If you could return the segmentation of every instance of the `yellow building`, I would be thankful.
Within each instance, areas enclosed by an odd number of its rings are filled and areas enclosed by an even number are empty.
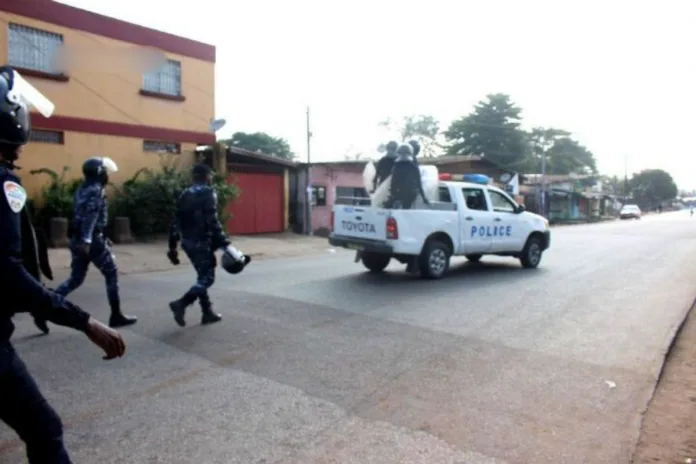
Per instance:
[[[0,12],[0,62],[11,65],[56,104],[55,114],[47,119],[34,112],[32,142],[25,147],[19,163],[24,184],[32,195],[37,194],[47,178],[28,174],[30,170],[45,167],[59,172],[67,165],[71,166],[70,177],[79,176],[81,163],[90,156],[109,156],[119,165],[119,172],[111,178],[117,183],[126,180],[142,167],[159,168],[163,153],[173,153],[184,166],[192,162],[196,145],[213,143],[216,137],[210,130],[210,123],[214,116],[214,85],[215,47],[51,1],[15,0],[1,3]]]

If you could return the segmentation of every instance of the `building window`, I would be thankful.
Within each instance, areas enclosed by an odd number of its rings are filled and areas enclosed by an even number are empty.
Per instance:
[[[169,59],[159,71],[143,75],[143,90],[150,92],[174,96],[181,96],[181,62]]]
[[[13,23],[9,23],[8,38],[8,61],[11,66],[53,74],[61,73],[55,68],[54,59],[56,53],[63,43],[63,35]]]
[[[326,187],[322,186],[312,186],[312,206],[326,206]]]
[[[181,144],[177,143],[145,140],[143,143],[143,151],[148,152],[160,153],[181,154]]]
[[[361,187],[343,187],[337,186],[335,189],[335,204],[356,205],[370,205],[370,198],[366,190]]]
[[[59,131],[44,130],[38,129],[33,129],[30,133],[30,142],[46,143],[53,144],[64,144],[64,133]]]

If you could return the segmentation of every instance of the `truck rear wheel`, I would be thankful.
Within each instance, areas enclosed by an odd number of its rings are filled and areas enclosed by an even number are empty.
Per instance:
[[[381,272],[390,264],[391,256],[386,254],[370,252],[363,252],[361,259],[362,263],[370,272],[377,273]]]
[[[525,246],[520,255],[520,260],[523,267],[531,269],[536,268],[539,266],[541,260],[543,249],[542,238],[532,235],[534,236],[529,237]]]
[[[427,242],[419,258],[419,263],[420,273],[423,278],[430,279],[441,279],[447,271],[449,267],[451,251],[448,246],[441,242],[436,240]]]

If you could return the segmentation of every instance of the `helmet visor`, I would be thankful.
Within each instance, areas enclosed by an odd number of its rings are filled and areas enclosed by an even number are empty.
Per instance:
[[[109,174],[110,173],[114,173],[118,171],[118,169],[117,165],[111,158],[107,157],[103,157],[102,160],[102,164]]]

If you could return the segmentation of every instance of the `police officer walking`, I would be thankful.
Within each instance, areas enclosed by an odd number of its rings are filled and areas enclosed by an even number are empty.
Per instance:
[[[183,249],[197,272],[197,281],[181,298],[170,303],[170,308],[178,325],[182,327],[186,324],[184,319],[186,308],[198,300],[202,311],[201,324],[211,324],[221,320],[221,314],[214,313],[208,292],[215,280],[216,250],[221,249],[234,261],[241,262],[243,267],[249,262],[239,251],[232,247],[219,221],[217,213],[217,195],[211,184],[211,170],[207,165],[197,164],[192,169],[193,185],[184,190],[178,199],[175,217],[170,230],[168,258],[174,265],[180,264],[177,248],[180,240]]]
[[[122,356],[125,351],[125,344],[120,335],[94,319],[87,313],[58,294],[49,290],[27,272],[22,263],[23,247],[22,239],[23,227],[32,228],[23,235],[34,237],[33,226],[21,220],[25,214],[27,195],[18,176],[13,171],[22,147],[29,140],[30,124],[28,108],[14,88],[14,71],[9,67],[0,67],[0,182],[3,190],[0,196],[0,292],[4,295],[0,310],[0,419],[13,429],[25,443],[28,459],[31,464],[71,464],[70,458],[64,446],[62,423],[58,415],[42,395],[36,383],[9,341],[14,329],[12,318],[16,312],[32,312],[36,317],[83,332],[94,344],[103,349],[107,360]]]
[[[124,315],[121,309],[117,269],[108,240],[104,235],[108,220],[108,207],[104,189],[108,183],[108,173],[117,171],[117,165],[109,158],[92,157],[83,163],[82,169],[85,180],[75,194],[74,213],[72,228],[73,233],[70,242],[71,258],[71,273],[68,279],[57,287],[56,293],[66,296],[83,284],[90,264],[93,263],[100,271],[105,279],[108,302],[111,310],[109,325],[114,328],[128,326],[138,322],[136,317]]]

